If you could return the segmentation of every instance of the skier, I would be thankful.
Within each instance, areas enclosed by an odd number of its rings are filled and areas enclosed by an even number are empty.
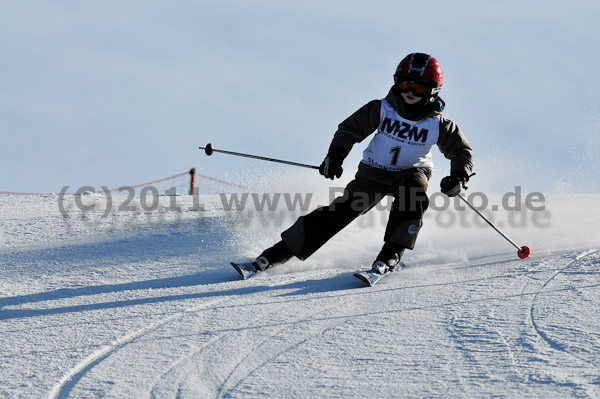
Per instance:
[[[260,271],[285,262],[294,257],[305,260],[353,220],[373,207],[387,195],[392,195],[394,200],[384,236],[384,243],[372,266],[372,271],[381,274],[394,269],[399,263],[405,249],[413,250],[429,201],[426,191],[433,167],[431,149],[435,143],[451,164],[450,174],[441,180],[441,191],[451,197],[460,193],[462,184],[468,181],[473,165],[471,147],[456,123],[441,116],[446,103],[439,96],[443,81],[443,71],[437,59],[423,53],[413,53],[406,56],[399,64],[394,75],[394,84],[384,99],[370,101],[341,123],[336,131],[326,156],[319,169],[320,173],[326,178],[333,179],[342,177],[342,163],[354,145],[376,132],[365,151],[354,180],[348,184],[343,195],[337,198],[327,207],[322,207],[300,218],[288,229],[281,234],[282,240],[266,250],[253,262],[253,266]]]

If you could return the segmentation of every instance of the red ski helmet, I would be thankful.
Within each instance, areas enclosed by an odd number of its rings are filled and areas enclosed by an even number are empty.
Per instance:
[[[431,94],[434,95],[440,91],[443,84],[443,71],[441,66],[437,59],[427,54],[421,53],[411,53],[402,60],[397,67],[394,76],[394,81],[397,84],[404,80],[408,80],[423,84],[432,88]]]

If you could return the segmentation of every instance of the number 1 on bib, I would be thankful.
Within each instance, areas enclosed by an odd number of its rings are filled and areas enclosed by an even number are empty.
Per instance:
[[[397,164],[401,150],[401,146],[391,147],[390,153],[392,153],[392,158],[391,165],[397,165]]]

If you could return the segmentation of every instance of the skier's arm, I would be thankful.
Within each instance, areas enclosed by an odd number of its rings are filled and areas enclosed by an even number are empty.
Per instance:
[[[472,150],[470,145],[458,126],[452,121],[441,117],[440,124],[440,135],[437,143],[440,150],[445,157],[451,161],[451,175],[468,177],[472,173],[473,161]]]
[[[330,146],[330,154],[333,147],[337,147],[335,151],[344,153],[344,158],[350,152],[354,144],[362,141],[376,130],[380,122],[380,118],[381,100],[373,100],[362,107],[341,123],[339,125]]]
[[[354,144],[360,142],[374,131],[376,130],[380,122],[380,118],[381,100],[373,100],[362,107],[341,123],[338,128],[330,145],[327,155],[319,168],[319,172],[327,178],[333,179],[341,177],[343,170],[342,165],[344,160],[350,152]]]

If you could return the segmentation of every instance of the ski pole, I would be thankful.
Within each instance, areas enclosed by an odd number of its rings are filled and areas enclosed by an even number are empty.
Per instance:
[[[497,227],[479,211],[466,199],[460,194],[457,196],[464,202],[473,210],[484,220],[502,236],[516,248],[517,248],[518,252],[517,254],[520,259],[524,259],[528,257],[530,253],[530,249],[526,246],[522,246],[520,247],[512,240]]]
[[[231,155],[250,158],[262,160],[296,166],[308,168],[313,169],[319,169],[319,166],[310,165],[306,164],[271,158],[241,153],[223,150],[214,149],[211,143],[207,143],[206,147],[199,147],[199,149],[204,149],[207,156],[211,156],[215,152],[217,152]]]

